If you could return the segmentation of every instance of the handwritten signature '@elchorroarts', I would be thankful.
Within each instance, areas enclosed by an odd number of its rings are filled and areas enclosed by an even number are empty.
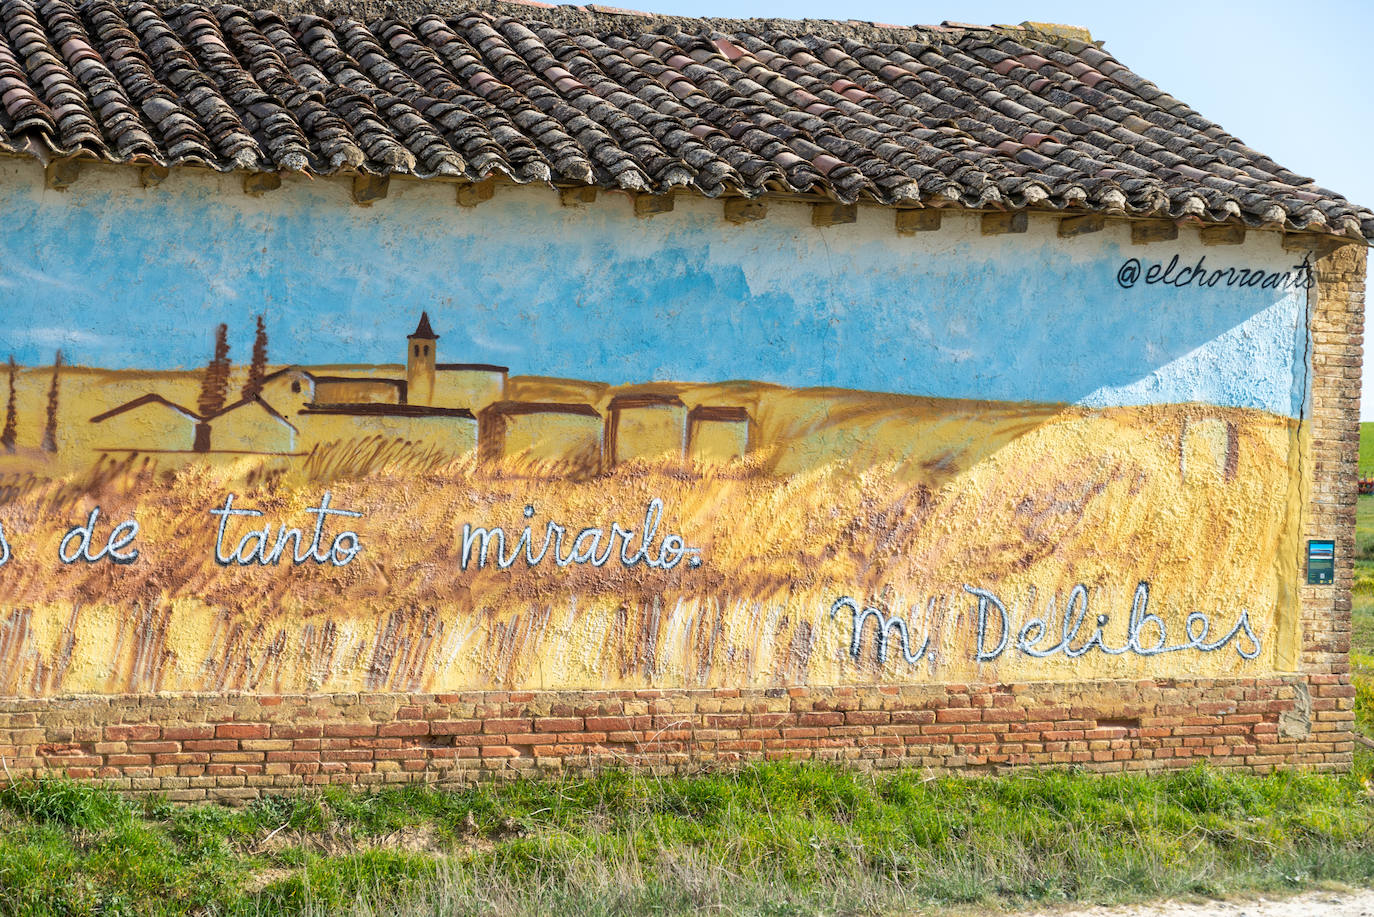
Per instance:
[[[1174,255],[1167,264],[1144,262],[1136,258],[1129,258],[1118,269],[1115,280],[1122,289],[1130,289],[1142,282],[1146,285],[1160,285],[1181,288],[1251,288],[1289,290],[1305,290],[1313,287],[1315,282],[1310,261],[1305,256],[1302,262],[1285,272],[1267,272],[1261,269],[1231,268],[1208,269],[1203,255],[1195,264],[1179,269],[1179,255]]]

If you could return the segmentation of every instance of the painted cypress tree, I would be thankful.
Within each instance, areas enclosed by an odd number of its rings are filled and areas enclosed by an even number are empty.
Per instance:
[[[256,320],[256,330],[251,362],[247,378],[242,391],[242,398],[247,399],[255,397],[261,393],[265,376],[267,357],[268,341],[265,326],[264,317],[261,313]]]
[[[17,432],[16,391],[18,364],[11,353],[8,363],[8,396],[3,433],[0,433],[0,447],[11,453],[16,450]]]
[[[202,416],[208,417],[216,413],[225,406],[230,372],[229,347],[227,339],[227,324],[220,324],[216,331],[214,355],[212,359],[207,365],[203,376],[201,390],[198,401],[198,408]]]
[[[56,352],[48,397],[46,423],[42,440],[42,447],[44,451],[55,453],[57,449],[57,422],[59,399],[59,379],[60,369],[63,364],[63,355],[60,349]]]

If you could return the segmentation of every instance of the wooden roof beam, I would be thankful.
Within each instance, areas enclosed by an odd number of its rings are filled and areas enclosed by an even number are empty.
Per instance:
[[[670,192],[663,194],[638,193],[633,196],[634,212],[636,217],[648,217],[664,213],[671,212],[674,208],[674,194]]]
[[[1202,227],[1199,232],[1202,245],[1235,245],[1244,243],[1246,235],[1246,227],[1233,224],[1223,224],[1221,225],[1211,225]]]
[[[767,213],[767,204],[764,200],[741,198],[729,198],[724,201],[723,208],[723,217],[726,221],[737,224],[742,224],[766,219]]]
[[[457,186],[456,197],[458,205],[465,207],[474,207],[492,199],[494,193],[495,181],[491,178],[474,183],[462,183]]]
[[[820,227],[826,227],[834,225],[851,224],[857,222],[857,205],[827,201],[812,205],[811,221],[813,226]]]
[[[55,159],[46,164],[44,178],[46,187],[53,190],[65,191],[79,179],[81,172],[81,162],[76,158]]]
[[[1133,244],[1146,244],[1165,241],[1172,241],[1178,238],[1179,233],[1177,224],[1170,220],[1156,219],[1131,221],[1131,240]]]
[[[1282,246],[1285,250],[1303,253],[1319,259],[1325,257],[1344,245],[1360,244],[1358,241],[1322,233],[1300,232],[1283,232]]]
[[[377,201],[387,197],[389,189],[389,177],[384,175],[359,174],[354,176],[352,184],[352,198],[355,204],[366,207]]]
[[[271,191],[279,190],[282,184],[281,177],[277,172],[252,172],[244,174],[242,182],[243,194],[256,197]]]
[[[1026,233],[1028,225],[1028,217],[1026,211],[1008,211],[983,213],[981,224],[981,231],[983,235],[994,235],[1012,233]]]
[[[139,168],[140,185],[145,188],[151,188],[159,185],[169,177],[169,168],[158,164],[148,164]]]
[[[936,231],[941,228],[943,211],[935,208],[923,209],[898,209],[895,214],[894,223],[896,232],[901,235],[913,235],[920,232]]]
[[[559,197],[560,205],[564,207],[575,207],[595,202],[597,195],[597,187],[584,185],[559,189]]]
[[[1071,238],[1086,234],[1099,232],[1105,228],[1106,219],[1103,214],[1091,213],[1060,218],[1057,235],[1061,238]]]

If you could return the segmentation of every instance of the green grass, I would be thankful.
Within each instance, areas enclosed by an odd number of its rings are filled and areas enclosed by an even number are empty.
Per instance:
[[[1358,469],[1360,477],[1374,476],[1374,422],[1360,423],[1360,443],[1358,461]]]
[[[336,791],[268,799],[244,809],[133,802],[104,790],[53,779],[0,790],[0,913],[33,915],[204,914],[560,914],[693,913],[706,909],[742,914],[868,914],[946,906],[1126,900],[1159,896],[1295,888],[1324,881],[1374,882],[1374,807],[1364,784],[1374,759],[1362,758],[1352,775],[1283,774],[1252,776],[1198,768],[1169,775],[1104,777],[1072,772],[1031,773],[1004,778],[925,778],[911,771],[875,776],[819,765],[758,765],[738,774],[662,779],[607,773],[592,779],[527,782],[445,791],[415,786],[367,793]]]
[[[1352,593],[1352,629],[1351,660],[1353,680],[1357,690],[1355,710],[1357,728],[1367,736],[1374,736],[1374,495],[1363,495],[1358,498],[1356,536],[1356,552],[1354,560],[1354,583]],[[1364,468],[1364,453],[1367,445],[1374,447],[1374,435],[1367,439],[1363,434],[1366,425],[1362,424],[1361,453],[1361,468]]]

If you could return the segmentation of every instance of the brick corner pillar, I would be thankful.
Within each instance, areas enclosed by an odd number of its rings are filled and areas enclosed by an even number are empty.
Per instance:
[[[1296,704],[1280,721],[1280,735],[1304,742],[1296,763],[1328,769],[1346,769],[1351,765],[1354,689],[1350,680],[1351,597],[1355,543],[1364,304],[1367,252],[1365,245],[1356,243],[1340,245],[1314,262],[1314,284],[1308,296],[1310,391],[1302,435],[1304,507],[1299,562],[1300,622],[1292,667],[1302,678],[1295,684]],[[1306,585],[1306,552],[1308,539],[1333,539],[1336,547],[1335,583],[1330,585]]]

